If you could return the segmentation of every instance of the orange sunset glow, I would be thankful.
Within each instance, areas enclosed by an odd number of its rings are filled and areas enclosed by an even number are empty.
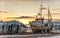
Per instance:
[[[31,1],[29,0],[18,0],[20,1],[14,0],[1,0],[0,3],[0,7],[1,5],[0,10],[0,20],[6,21],[15,20],[16,20],[25,24],[29,24],[29,21],[34,21],[35,20],[35,16],[40,12],[40,5],[42,2],[44,8],[45,6],[46,9],[43,10],[43,15],[46,20],[48,17],[47,12],[47,7],[49,7],[51,15],[53,20],[60,20],[59,15],[60,17],[60,4],[59,6],[60,1],[58,0],[59,1],[55,1],[53,0],[55,2],[51,2],[53,1],[51,0],[49,1],[37,0],[38,1],[34,0],[36,1],[32,0]],[[20,16],[28,16],[28,18],[25,18]],[[16,19],[18,18],[17,17],[22,17],[21,18]],[[8,17],[9,17],[9,18],[8,19]],[[31,17],[32,17],[32,18],[31,19]]]
[[[1,19],[5,21],[16,20],[25,24],[29,24],[30,21],[35,21],[35,18],[18,18],[18,19],[11,17],[13,18],[9,18]],[[52,19],[55,20],[59,20],[60,19],[59,16],[60,14],[58,14],[52,13],[54,14],[50,14],[52,15]],[[48,19],[48,18],[47,14],[43,14],[44,18],[47,19]],[[33,16],[32,15],[32,17],[33,17]]]
[[[18,19],[10,18],[6,18],[2,20],[6,21],[15,20],[16,20],[25,24],[29,24],[30,21],[34,21],[36,19],[34,18],[24,18]]]

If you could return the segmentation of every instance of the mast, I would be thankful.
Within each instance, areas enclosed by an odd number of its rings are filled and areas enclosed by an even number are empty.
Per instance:
[[[42,6],[43,6],[41,3],[40,7],[39,11],[40,10],[38,14],[39,15],[37,15],[35,20],[40,22],[43,23],[44,19],[42,16],[42,12],[43,8]]]
[[[41,3],[40,7],[39,12],[36,17],[37,20],[38,18],[41,19],[42,17],[42,7],[43,5]]]
[[[41,6],[40,11],[40,15],[42,19],[42,5],[43,7],[42,3],[40,6]]]
[[[42,7],[43,5],[41,3],[39,11],[38,16],[40,16],[41,19],[42,17]]]
[[[48,25],[52,25],[52,17],[48,6]]]

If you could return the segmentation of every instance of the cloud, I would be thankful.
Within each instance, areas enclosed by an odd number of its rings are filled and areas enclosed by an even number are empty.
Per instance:
[[[0,11],[0,13],[7,13],[7,11]]]
[[[54,10],[60,10],[60,8],[54,8],[56,9],[51,9]]]

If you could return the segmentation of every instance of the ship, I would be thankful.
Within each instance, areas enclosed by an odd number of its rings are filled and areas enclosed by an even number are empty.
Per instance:
[[[53,26],[52,17],[48,6],[48,17],[47,21],[43,21],[45,20],[44,17],[43,15],[42,17],[42,12],[43,6],[42,8],[43,5],[41,3],[40,7],[41,6],[40,10],[40,14],[39,12],[35,19],[35,21],[33,21],[29,22],[30,25],[32,29],[33,34],[34,33],[48,33],[52,31]]]

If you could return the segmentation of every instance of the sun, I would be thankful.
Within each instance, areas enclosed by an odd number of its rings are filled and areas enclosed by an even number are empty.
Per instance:
[[[24,24],[29,24],[29,20],[23,19],[18,20]]]

